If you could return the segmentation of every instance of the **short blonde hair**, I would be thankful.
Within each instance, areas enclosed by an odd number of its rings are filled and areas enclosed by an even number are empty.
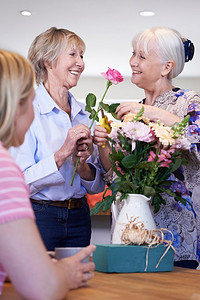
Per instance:
[[[42,33],[35,38],[30,47],[28,53],[28,57],[35,69],[36,82],[38,85],[43,82],[47,79],[47,71],[44,63],[46,62],[49,65],[51,65],[57,61],[58,57],[66,46],[80,47],[84,52],[86,47],[85,44],[81,38],[73,32],[63,28],[59,29],[55,27],[51,27],[51,28]]]
[[[158,54],[162,62],[165,63],[170,60],[172,60],[176,63],[174,67],[168,75],[169,80],[178,76],[182,71],[184,67],[185,61],[184,40],[181,36],[179,32],[173,29],[168,28],[164,27],[154,27],[156,28],[147,29],[143,31],[136,35],[132,42],[133,46],[137,48],[141,47],[144,49],[144,53],[148,55],[148,44],[151,40],[153,43],[155,52]]]
[[[33,87],[34,81],[34,73],[33,69],[31,65],[25,58],[18,54],[4,50],[0,49],[0,139],[6,148],[10,147],[12,144],[12,140],[14,136],[15,126],[14,121],[17,108],[19,101],[26,101]]]

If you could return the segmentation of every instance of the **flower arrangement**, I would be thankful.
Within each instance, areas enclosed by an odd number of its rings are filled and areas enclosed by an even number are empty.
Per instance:
[[[180,201],[185,205],[187,201],[169,188],[173,182],[170,178],[170,174],[178,169],[182,165],[187,164],[186,151],[190,148],[190,144],[184,136],[185,129],[189,120],[189,116],[185,117],[180,123],[176,123],[171,127],[167,127],[158,121],[154,123],[142,116],[145,107],[142,107],[141,111],[136,115],[131,113],[126,116],[122,122],[115,123],[111,123],[112,129],[109,138],[112,150],[110,154],[110,159],[112,168],[116,175],[111,185],[106,188],[112,190],[112,195],[104,196],[101,202],[96,203],[95,207],[92,209],[91,214],[97,214],[102,208],[104,212],[109,209],[112,203],[116,201],[116,196],[120,194],[120,201],[127,198],[128,194],[142,194],[151,198],[155,213],[159,211],[161,204],[166,204],[161,193],[166,193],[174,197],[176,201]]]
[[[103,103],[103,101],[106,95],[108,90],[112,84],[116,85],[124,80],[123,77],[120,72],[114,69],[108,68],[107,72],[106,73],[102,72],[101,75],[103,75],[107,81],[106,88],[106,89],[98,105],[97,110],[95,110],[96,102],[96,97],[94,94],[90,93],[87,95],[86,100],[86,105],[85,110],[89,112],[90,112],[90,119],[93,119],[89,128],[91,129],[94,122],[95,121],[99,121],[99,119],[98,115],[101,108],[108,112],[109,112],[115,117],[114,113],[116,108],[119,104],[112,104],[110,105]],[[70,185],[72,186],[80,158],[78,157],[75,167],[74,171]],[[109,128],[108,120],[106,116],[104,116],[104,120],[103,120],[102,124],[105,128]]]

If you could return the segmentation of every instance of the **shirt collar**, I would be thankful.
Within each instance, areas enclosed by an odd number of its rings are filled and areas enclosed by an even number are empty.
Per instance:
[[[36,91],[36,96],[35,100],[40,109],[40,113],[42,114],[46,114],[49,113],[55,109],[61,110],[59,107],[52,98],[47,91],[44,86],[42,82],[38,87]],[[77,114],[85,114],[84,109],[85,111],[85,106],[84,104],[77,101],[76,100],[72,94],[68,91],[69,102],[71,106],[71,119],[73,120]]]

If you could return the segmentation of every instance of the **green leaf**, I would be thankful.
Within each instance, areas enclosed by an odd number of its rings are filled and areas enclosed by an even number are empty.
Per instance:
[[[138,156],[136,155],[131,154],[123,158],[121,162],[122,162],[122,165],[126,168],[132,168],[136,166],[138,162]]]
[[[156,192],[154,188],[149,186],[145,186],[144,189],[144,194],[147,196],[153,196],[157,193]]]
[[[182,159],[178,158],[177,157],[175,161],[170,167],[170,171],[173,172],[177,170],[182,164]]]
[[[95,109],[93,109],[92,108],[91,113],[89,117],[91,119],[95,118],[94,119],[94,120],[99,121],[99,118],[97,114],[96,113]]]
[[[134,122],[138,121],[138,120],[143,114],[144,110],[144,106],[143,105],[140,111],[139,111],[133,120]]]
[[[158,194],[157,194],[153,197],[152,202],[153,207],[154,205],[154,211],[156,214],[159,210],[161,205],[162,204],[166,205],[166,203],[164,199]]]
[[[117,120],[119,120],[116,113],[111,113],[111,114],[113,117],[114,118]]]
[[[109,113],[115,113],[116,112],[116,108],[121,104],[119,103],[114,103],[110,105],[109,108]]]
[[[102,102],[101,105],[102,108],[107,112],[109,112],[109,105]]]
[[[192,211],[193,210],[193,206],[192,205],[187,199],[183,198],[180,196],[179,197],[176,193],[175,200],[180,202],[184,205],[186,205],[188,203],[191,207]]]
[[[91,210],[90,214],[91,216],[100,212],[104,205],[104,202],[102,201],[98,202],[95,204],[95,205]]]
[[[94,94],[90,93],[89,93],[86,98],[86,105],[92,107],[94,107],[96,104],[96,96]]]
[[[147,162],[149,161],[143,161],[141,162],[137,164],[136,164],[135,168],[140,169],[152,169],[153,168],[155,163],[153,161]]]
[[[107,196],[106,196],[104,200],[104,203],[103,212],[106,212],[111,206],[114,201],[113,196],[109,196],[111,195]]]
[[[92,110],[90,106],[88,105],[86,105],[85,108],[86,111],[91,112]]]

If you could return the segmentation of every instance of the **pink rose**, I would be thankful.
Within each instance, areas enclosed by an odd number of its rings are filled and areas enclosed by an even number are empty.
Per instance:
[[[113,84],[115,84],[115,85],[123,81],[124,79],[120,72],[114,69],[112,69],[108,68],[108,71],[105,73],[101,73],[101,75],[102,75]]]

